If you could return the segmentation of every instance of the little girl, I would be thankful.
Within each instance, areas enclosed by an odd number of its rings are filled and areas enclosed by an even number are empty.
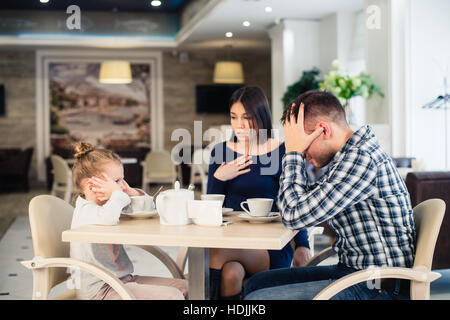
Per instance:
[[[103,149],[94,149],[91,144],[80,142],[75,147],[75,156],[77,160],[72,169],[73,180],[75,187],[79,192],[76,202],[72,221],[71,228],[94,224],[101,225],[117,225],[121,213],[132,211],[130,196],[140,196],[145,197],[146,210],[152,209],[152,200],[143,190],[130,188],[124,178],[124,169],[119,157],[113,152]],[[72,258],[95,264],[107,269],[117,276],[134,295],[138,299],[185,299],[187,295],[187,280],[177,279],[140,276],[132,275],[133,265],[124,249],[123,245],[86,243],[71,243],[70,254]],[[78,297],[84,299],[109,300],[121,298],[108,284],[98,278],[85,272],[80,272],[80,286],[76,289]]]

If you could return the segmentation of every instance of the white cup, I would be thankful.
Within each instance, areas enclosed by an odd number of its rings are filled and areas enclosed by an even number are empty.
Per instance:
[[[258,217],[264,217],[268,216],[271,212],[273,201],[273,199],[265,198],[251,198],[246,201],[241,202],[240,206],[245,212],[251,216]],[[247,210],[244,206],[244,204],[248,204],[249,210]]]
[[[222,208],[220,200],[188,200],[188,217],[193,219],[194,224],[205,226],[220,226],[222,223]]]
[[[148,197],[144,196],[132,196],[130,197],[131,201],[131,206],[133,214],[134,213],[140,212],[151,211],[155,209],[154,200],[153,202],[153,197],[149,196]]]
[[[202,194],[201,196],[201,200],[216,200],[221,201],[221,206],[223,206],[224,198],[225,200],[225,195],[221,194]]]

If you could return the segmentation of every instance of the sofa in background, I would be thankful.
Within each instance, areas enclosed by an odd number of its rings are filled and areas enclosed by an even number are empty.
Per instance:
[[[24,192],[29,192],[29,171],[34,148],[30,147],[23,150],[18,148],[4,149],[0,149],[0,190],[5,192],[20,190]]]
[[[406,178],[406,184],[410,194],[411,202],[413,207],[422,202],[428,199],[435,198],[439,198],[446,202],[446,210],[436,245],[433,260],[432,269],[445,269],[450,268],[450,186],[450,172],[446,172],[442,171],[438,172],[424,172],[417,171],[419,172],[409,172]]]

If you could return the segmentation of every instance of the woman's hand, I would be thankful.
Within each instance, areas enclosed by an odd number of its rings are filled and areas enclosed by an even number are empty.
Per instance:
[[[214,172],[214,177],[219,180],[224,181],[232,180],[236,177],[246,173],[250,172],[250,168],[246,169],[252,163],[251,156],[245,155],[240,157],[239,157],[232,161],[228,163],[222,163],[220,167]]]
[[[97,197],[98,201],[105,201],[109,200],[113,192],[118,190],[122,190],[121,186],[117,183],[109,176],[103,173],[101,178],[93,176],[88,181],[89,189],[94,192]]]
[[[311,254],[309,248],[300,246],[301,247],[297,247],[294,253],[293,262],[293,266],[296,267],[301,267],[306,265],[311,258]]]

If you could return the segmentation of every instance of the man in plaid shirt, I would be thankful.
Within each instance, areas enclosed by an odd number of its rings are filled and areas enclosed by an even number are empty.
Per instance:
[[[412,267],[415,250],[415,231],[411,205],[405,184],[390,157],[382,151],[376,138],[369,126],[364,126],[355,132],[350,129],[345,119],[345,113],[338,99],[328,92],[316,91],[309,91],[300,96],[285,112],[282,119],[284,125],[286,154],[283,160],[278,205],[282,214],[282,221],[286,227],[296,230],[311,227],[326,221],[336,233],[336,240],[333,246],[339,257],[339,264],[331,266],[302,267],[268,271],[257,274],[248,281],[244,293],[247,299],[311,299],[331,282],[352,272],[373,267]],[[338,299],[399,299],[408,298],[408,282],[399,281],[384,281],[382,285],[375,286],[371,283],[361,283],[344,290],[333,298]],[[328,165],[328,170],[317,182],[310,184],[307,179],[305,160],[320,168]]]

